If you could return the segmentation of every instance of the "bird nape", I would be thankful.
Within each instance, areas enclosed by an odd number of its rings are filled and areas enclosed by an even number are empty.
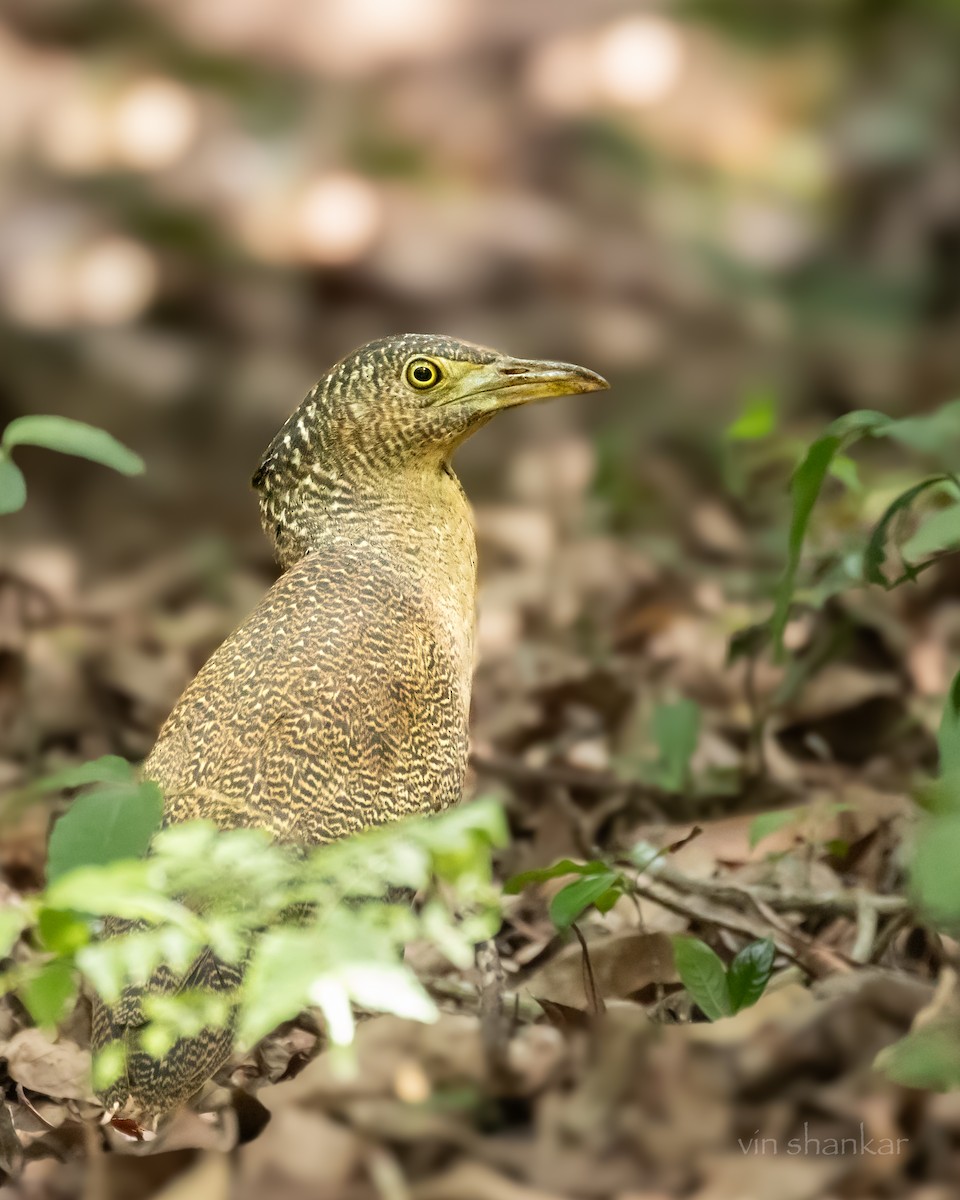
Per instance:
[[[284,572],[250,616],[228,637],[187,687],[161,730],[142,772],[164,789],[166,824],[205,817],[223,828],[258,827],[284,842],[317,845],[400,817],[437,811],[461,800],[467,757],[467,725],[474,652],[476,553],[471,510],[449,460],[455,448],[502,409],[558,396],[604,389],[607,381],[585,368],[561,362],[520,359],[443,336],[406,334],[369,343],[342,360],[319,381],[271,442],[254,477],[264,528],[273,539]],[[94,1003],[93,1049],[119,1042],[125,1050],[125,1072],[101,1096],[107,1108],[135,1116],[164,1114],[185,1101],[230,1059],[231,1031],[211,1028],[181,1039],[159,1060],[140,1049],[144,995],[193,988],[233,990],[241,974],[206,951],[181,976],[162,965],[144,987],[128,989],[116,1004]],[[114,919],[106,933],[119,934],[131,925]]]

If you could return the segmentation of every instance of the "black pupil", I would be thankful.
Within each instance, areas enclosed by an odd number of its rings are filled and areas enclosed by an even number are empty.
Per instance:
[[[423,364],[415,367],[413,373],[415,379],[421,383],[428,383],[432,381],[434,377],[433,367]]]

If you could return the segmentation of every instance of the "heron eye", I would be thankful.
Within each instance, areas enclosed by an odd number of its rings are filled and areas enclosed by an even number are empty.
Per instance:
[[[406,369],[406,379],[411,386],[419,390],[426,390],[436,385],[441,380],[441,372],[438,366],[429,359],[421,358],[412,359]]]

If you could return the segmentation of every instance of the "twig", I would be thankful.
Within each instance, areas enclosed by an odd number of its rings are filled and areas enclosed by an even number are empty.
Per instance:
[[[668,864],[655,861],[649,875],[677,890],[741,908],[761,903],[776,912],[793,912],[831,916],[844,916],[857,917],[865,904],[879,915],[893,915],[909,911],[909,903],[906,898],[892,895],[878,895],[852,890],[818,893],[786,893],[776,888],[751,885],[739,885],[721,881],[695,879],[684,875]]]
[[[603,998],[597,986],[587,944],[585,938],[575,921],[572,925],[572,929],[580,945],[582,953],[582,968],[584,992],[587,1000],[587,1010],[594,1017],[600,1017],[606,1010]]]

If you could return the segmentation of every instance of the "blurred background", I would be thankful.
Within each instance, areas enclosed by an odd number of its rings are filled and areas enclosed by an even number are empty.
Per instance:
[[[662,511],[665,467],[646,469],[651,447],[671,442],[710,486],[709,442],[749,395],[765,389],[798,421],[865,405],[894,413],[943,401],[957,382],[954,342],[960,306],[960,81],[955,70],[960,17],[952,0],[695,1],[657,6],[611,0],[202,0],[5,0],[0,7],[0,318],[0,418],[50,410],[105,426],[148,458],[148,476],[132,487],[84,465],[24,452],[32,503],[4,526],[4,541],[45,538],[82,546],[84,569],[209,536],[255,552],[259,539],[248,478],[273,431],[329,363],[367,339],[398,331],[444,331],[520,354],[575,358],[610,376],[615,392],[500,421],[464,451],[462,467],[474,495],[529,499],[548,485],[523,466],[525,447],[565,444],[568,487],[598,488],[605,513],[637,523]]]
[[[732,634],[765,619],[785,560],[790,472],[803,446],[836,416],[855,407],[918,415],[954,398],[960,379],[960,5],[954,0],[589,0],[0,0],[0,426],[23,413],[61,413],[105,428],[145,457],[147,473],[133,479],[41,449],[17,448],[30,498],[0,529],[0,786],[107,752],[141,759],[183,686],[276,573],[248,481],[273,433],[327,366],[366,340],[401,331],[445,332],[521,355],[575,360],[608,376],[612,391],[504,415],[463,448],[457,464],[477,511],[482,590],[474,739],[480,787],[504,786],[516,841],[501,874],[650,839],[662,845],[687,835],[670,821],[722,818],[680,864],[695,876],[758,862],[747,826],[758,808],[828,798],[837,810],[815,853],[815,888],[898,886],[909,781],[936,761],[932,729],[960,652],[957,568],[944,561],[915,589],[806,593],[825,609],[792,622],[787,639],[803,668],[728,661]],[[957,1105],[937,1108],[939,1159],[893,1085],[870,1073],[874,1051],[902,1034],[928,993],[859,1035],[874,998],[852,1000],[842,1065],[831,1026],[820,1030],[818,1080],[842,1068],[849,1116],[866,1088],[889,1127],[910,1129],[916,1179],[946,1177],[960,1140]],[[814,541],[838,561],[920,469],[895,449],[873,449],[865,491],[850,472],[828,486]],[[679,1089],[664,1180],[690,1180],[694,1157],[732,1146],[725,1099],[701,1128],[688,1080]],[[501,948],[519,979],[558,949],[546,912],[516,900]],[[2,850],[6,882],[28,890],[40,881],[50,811],[36,808]],[[942,960],[920,928],[891,929],[879,952],[928,986]],[[848,915],[803,926],[834,967],[858,935]],[[575,1194],[629,1196],[630,1168],[608,1186],[596,1181],[609,1150],[583,1155]],[[772,1175],[752,1193],[735,1183],[702,1196],[805,1195]],[[601,941],[639,936],[618,909],[591,931]],[[667,727],[686,720],[679,772],[662,758]],[[563,1191],[562,1173],[549,1146],[535,1180]],[[747,1134],[771,1113],[754,1094],[738,1119]],[[615,995],[650,1002],[652,983],[630,976]],[[862,1195],[908,1195],[907,1174],[879,1193],[866,1167]],[[861,849],[855,871],[822,849],[839,843]],[[583,1008],[580,959],[572,990],[543,993]],[[777,1098],[783,1063],[772,1050],[766,1099]],[[659,908],[647,929],[687,929]],[[726,954],[740,943],[704,918]]]

